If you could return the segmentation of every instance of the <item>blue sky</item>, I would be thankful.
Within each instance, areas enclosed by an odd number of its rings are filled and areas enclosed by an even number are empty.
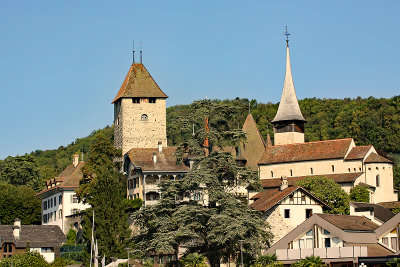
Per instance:
[[[189,1],[73,1],[2,1],[0,11],[0,96],[2,100],[0,107],[1,132],[0,145],[0,158],[30,152],[37,149],[50,149],[69,144],[77,138],[87,136],[91,131],[112,123],[113,108],[110,103],[116,94],[131,64],[132,41],[143,41],[143,62],[162,89],[169,95],[168,106],[190,103],[194,100],[207,97],[220,99],[240,97],[275,103],[279,101],[283,83],[285,57],[284,26],[289,26],[292,68],[297,94],[300,98],[388,97],[399,94],[400,1]]]

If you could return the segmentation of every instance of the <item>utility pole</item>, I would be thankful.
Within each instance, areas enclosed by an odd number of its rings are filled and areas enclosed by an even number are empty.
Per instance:
[[[128,254],[128,258],[127,267],[131,266],[129,264],[130,257],[129,256],[130,248],[126,248]]]
[[[241,253],[241,267],[243,267],[243,244],[244,240],[239,240]]]

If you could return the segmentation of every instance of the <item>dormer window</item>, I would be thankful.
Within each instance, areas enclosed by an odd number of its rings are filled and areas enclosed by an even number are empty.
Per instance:
[[[148,121],[148,116],[145,114],[144,113],[141,117],[141,121]]]

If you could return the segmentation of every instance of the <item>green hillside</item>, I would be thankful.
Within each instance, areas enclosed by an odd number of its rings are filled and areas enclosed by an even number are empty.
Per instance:
[[[400,95],[389,99],[379,98],[333,99],[321,99],[311,98],[298,101],[304,116],[307,120],[305,136],[306,141],[313,141],[352,137],[358,146],[372,144],[382,154],[393,159],[398,163],[400,151]],[[113,127],[108,126],[103,129],[94,131],[87,137],[77,139],[69,145],[46,151],[37,150],[23,156],[9,157],[0,162],[0,181],[5,181],[15,185],[27,184],[37,190],[43,187],[43,181],[53,177],[64,169],[72,160],[73,154],[83,152],[85,159],[88,155],[89,149],[93,141],[93,136],[98,132],[103,132],[112,142],[113,138]],[[237,98],[233,100],[213,100],[214,102],[234,105],[240,107],[240,111],[230,123],[236,127],[241,127],[248,113],[250,102],[250,110],[255,119],[264,138],[270,133],[273,139],[273,133],[271,121],[276,113],[278,104],[266,103],[259,103],[255,100],[241,99]],[[175,121],[183,118],[188,114],[190,105],[178,105],[167,108],[167,132],[169,145],[176,145],[185,139],[185,135],[190,134],[191,125],[187,125],[187,129],[181,129],[176,127]],[[400,187],[400,174],[399,167],[395,167],[395,178],[396,188]]]

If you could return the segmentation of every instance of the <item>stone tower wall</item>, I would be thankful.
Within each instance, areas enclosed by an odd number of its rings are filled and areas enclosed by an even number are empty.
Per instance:
[[[167,146],[166,129],[166,99],[161,98],[157,98],[155,103],[149,103],[148,98],[141,98],[140,103],[133,103],[131,98],[122,98],[120,108],[117,103],[114,108],[115,114],[114,119],[116,127],[115,128],[115,147],[122,149],[123,155],[132,148],[158,148],[158,142],[161,141],[163,146]],[[147,115],[147,120],[142,119],[142,115]]]

